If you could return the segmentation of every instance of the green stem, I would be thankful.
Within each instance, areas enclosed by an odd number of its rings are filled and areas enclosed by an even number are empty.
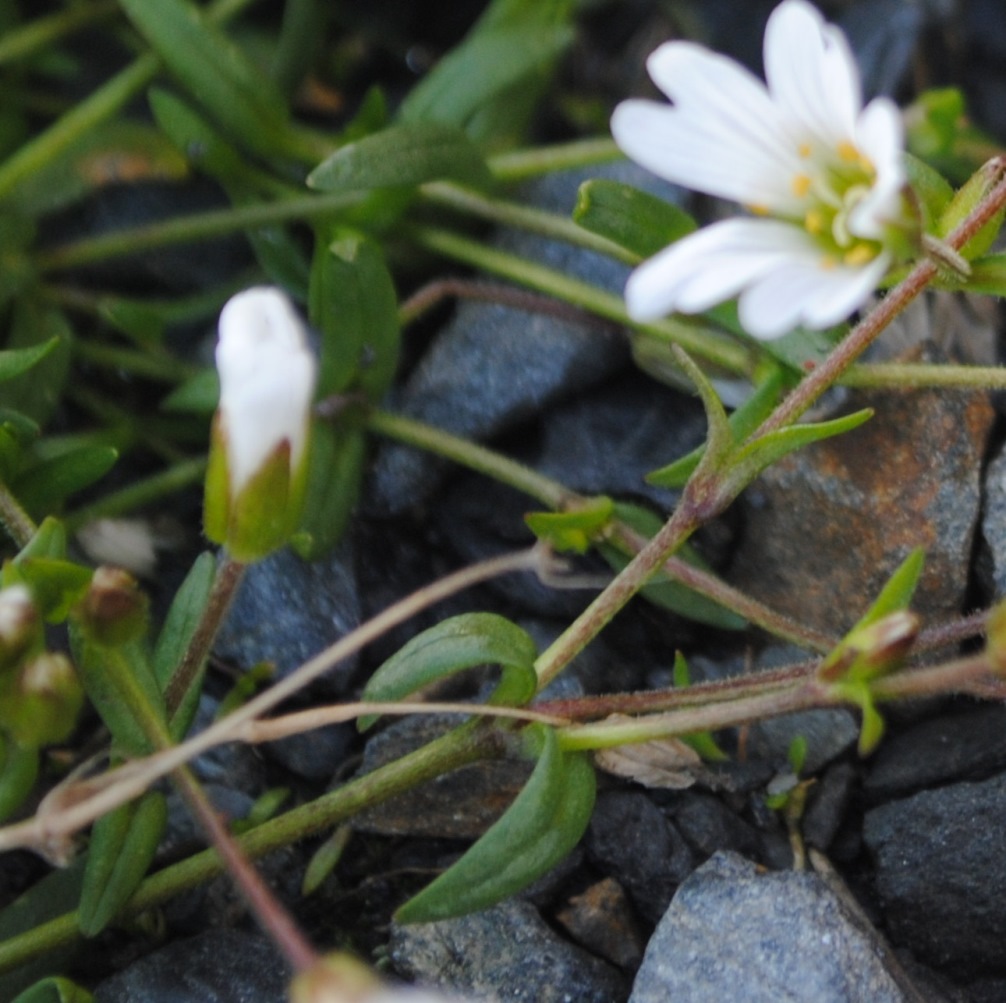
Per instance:
[[[268,821],[235,838],[241,848],[252,860],[310,835],[321,833],[363,809],[461,766],[499,754],[499,741],[492,730],[472,722],[450,732],[441,738],[318,799]],[[182,892],[195,887],[220,873],[222,866],[217,850],[209,849],[166,868],[147,878],[124,909],[124,915],[135,915],[159,905]],[[0,943],[0,971],[9,971],[61,946],[71,943],[79,937],[75,913],[68,913]]]
[[[208,657],[214,640],[240,584],[246,566],[224,553],[218,565],[209,596],[198,625],[183,656],[165,688],[165,700],[169,719],[172,717],[202,669]]]
[[[941,388],[978,391],[1006,389],[1006,367],[897,363],[859,363],[851,366],[838,382],[844,386],[860,389],[914,389]]]
[[[81,28],[115,14],[119,8],[116,0],[101,0],[87,5],[79,5],[33,20],[22,26],[7,31],[0,39],[0,65],[26,58],[49,46]]]
[[[483,243],[442,229],[419,227],[410,229],[410,237],[429,250],[571,303],[623,326],[642,331],[680,346],[690,353],[738,374],[747,375],[753,371],[754,354],[733,339],[707,328],[698,329],[695,325],[678,321],[672,318],[647,324],[636,323],[628,315],[622,298],[558,271],[529,261],[519,256],[487,246]]]
[[[175,217],[161,222],[113,232],[65,244],[39,254],[35,261],[41,271],[66,269],[173,244],[199,241],[239,231],[275,224],[322,217],[358,204],[364,196],[358,193],[338,194],[330,195],[309,195],[273,203],[232,207],[210,212]]]
[[[205,456],[179,462],[162,471],[131,484],[69,514],[63,520],[69,533],[74,532],[92,520],[120,515],[136,510],[200,482],[205,475],[206,467]]]
[[[41,170],[77,140],[111,117],[152,82],[161,66],[159,59],[152,53],[146,53],[113,77],[33,139],[23,145],[0,165],[0,199],[8,196],[21,181]],[[219,23],[231,17],[252,0],[218,0],[205,11],[211,22]]]
[[[37,527],[33,521],[4,483],[0,480],[0,521],[9,536],[20,549],[26,546],[36,532]]]
[[[624,155],[610,137],[601,137],[499,154],[489,158],[489,167],[495,177],[501,182],[513,182],[557,171],[574,169],[623,159]]]
[[[521,229],[605,255],[630,265],[638,265],[640,258],[620,245],[581,227],[569,217],[483,194],[451,182],[430,182],[420,186],[419,192],[429,202],[487,221]]]

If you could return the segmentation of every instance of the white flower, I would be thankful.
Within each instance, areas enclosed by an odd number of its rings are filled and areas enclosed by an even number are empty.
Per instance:
[[[296,526],[302,508],[306,478],[306,455],[316,374],[316,362],[308,346],[305,327],[287,296],[273,287],[255,287],[234,296],[225,305],[220,316],[216,360],[220,383],[220,400],[212,437],[204,517],[206,533],[214,541],[225,544],[237,560],[256,560],[285,543]]]
[[[220,380],[220,416],[227,445],[228,469],[232,494],[238,494],[283,441],[290,445],[290,467],[297,467],[305,447],[315,380],[315,360],[307,344],[304,325],[287,296],[275,287],[255,287],[233,296],[224,306],[219,319],[219,338],[216,350],[216,362]]]
[[[638,100],[622,102],[610,122],[615,141],[631,158],[664,179],[747,206],[752,215],[716,223],[675,243],[639,267],[630,277],[625,294],[628,311],[635,320],[651,320],[675,310],[697,313],[738,294],[740,322],[754,337],[775,338],[801,324],[816,329],[839,322],[860,306],[893,264],[896,239],[913,225],[904,195],[903,126],[897,107],[881,97],[863,107],[858,69],[845,36],[805,0],[784,0],[769,17],[764,42],[766,84],[731,60],[688,41],[666,42],[647,61],[649,74],[674,105]]]

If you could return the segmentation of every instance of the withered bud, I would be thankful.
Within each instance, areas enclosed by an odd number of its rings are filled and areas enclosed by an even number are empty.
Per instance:
[[[105,565],[95,570],[90,586],[77,610],[79,622],[83,630],[100,644],[116,646],[126,643],[142,635],[147,625],[148,600],[133,577],[122,569]]]
[[[17,584],[0,590],[0,670],[14,666],[28,653],[33,646],[41,642],[41,621],[30,592],[24,585]]]

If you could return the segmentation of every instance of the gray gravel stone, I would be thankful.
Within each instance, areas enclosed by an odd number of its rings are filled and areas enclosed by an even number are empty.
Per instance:
[[[882,902],[886,924],[895,945],[902,945],[937,968],[951,967],[968,976],[1006,972],[1006,864],[1000,835],[1006,830],[1006,774],[980,782],[963,782],[931,790],[872,809],[865,816],[864,839],[875,860],[875,883]]]
[[[628,1003],[708,1003],[713,1000],[741,1000],[748,1003],[899,1003],[908,1000],[886,968],[881,947],[849,916],[841,902],[816,874],[792,872],[760,874],[754,864],[733,853],[718,853],[682,885],[650,941]]]
[[[508,901],[485,911],[451,920],[408,926],[393,925],[390,945],[393,964],[401,975],[422,985],[469,994],[487,1003],[522,1001],[529,1003],[615,1003],[626,998],[627,980],[612,966],[561,939],[541,918],[535,908],[526,902]]]

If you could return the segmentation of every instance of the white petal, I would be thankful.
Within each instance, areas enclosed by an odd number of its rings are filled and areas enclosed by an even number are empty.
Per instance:
[[[789,224],[772,220],[737,218],[717,223],[677,242],[637,268],[629,278],[625,292],[626,306],[631,317],[643,321],[655,319],[673,311],[699,312],[732,297],[753,281],[779,267],[795,254],[805,254],[813,243],[807,234]]]
[[[856,134],[856,146],[869,158],[876,168],[877,176],[871,190],[851,212],[849,218],[849,228],[853,234],[870,239],[882,239],[885,227],[898,221],[902,214],[902,190],[907,182],[903,161],[903,120],[897,107],[887,99],[879,98],[871,102],[859,117]]]
[[[796,142],[761,81],[733,61],[689,42],[670,42],[657,49],[647,62],[653,79],[675,103],[673,107],[639,100],[624,102],[616,109],[611,126],[615,140],[630,157],[660,176],[696,190],[750,204],[762,204],[781,211],[793,207],[792,178],[801,169]]]
[[[233,296],[221,311],[216,359],[221,384],[220,413],[227,445],[232,491],[238,492],[283,441],[290,443],[292,466],[298,462],[305,443],[315,380],[315,360],[307,345],[305,328],[289,299],[275,287],[257,287]]]
[[[785,0],[772,13],[766,27],[764,54],[766,76],[772,97],[824,145],[832,148],[839,142],[851,140],[862,103],[858,67],[845,37],[840,30],[826,23],[816,8],[804,0]]]

